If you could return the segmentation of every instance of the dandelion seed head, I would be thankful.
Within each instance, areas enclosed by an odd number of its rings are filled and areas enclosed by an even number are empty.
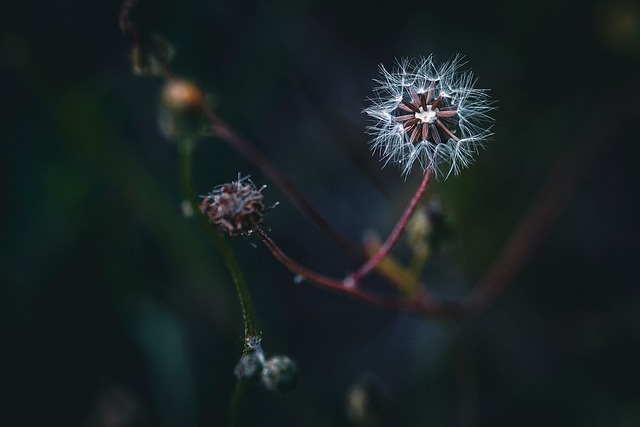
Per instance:
[[[374,80],[377,84],[369,107],[363,111],[374,120],[367,130],[373,137],[370,143],[372,150],[379,153],[384,164],[395,163],[401,167],[403,175],[408,175],[416,163],[425,171],[430,167],[437,178],[457,174],[472,163],[473,157],[492,134],[489,113],[493,107],[486,90],[474,88],[475,79],[471,71],[460,71],[462,58],[458,56],[437,66],[432,56],[415,59],[404,58],[397,61],[395,68],[390,71],[381,65],[379,78]]]

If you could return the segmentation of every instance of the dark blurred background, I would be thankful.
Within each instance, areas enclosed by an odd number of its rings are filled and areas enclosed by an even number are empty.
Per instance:
[[[386,235],[420,180],[416,172],[405,181],[395,166],[384,168],[368,149],[363,114],[380,62],[390,68],[396,58],[434,54],[443,61],[460,52],[497,103],[493,141],[460,176],[436,183],[430,192],[441,198],[452,233],[423,276],[439,294],[465,296],[483,276],[531,205],[553,167],[570,148],[585,171],[565,208],[534,255],[492,307],[476,318],[456,321],[431,320],[385,311],[293,280],[256,239],[231,239],[251,289],[266,352],[294,357],[301,370],[301,385],[288,395],[273,395],[252,387],[242,404],[241,425],[306,426],[355,426],[346,413],[345,396],[350,388],[364,381],[380,400],[382,426],[640,426],[640,295],[638,276],[638,156],[640,152],[640,3],[632,1],[442,2],[318,1],[141,1],[138,17],[177,46],[174,72],[202,85],[216,110],[267,154],[341,231],[357,242],[368,227]],[[232,370],[242,350],[242,320],[238,302],[223,263],[199,228],[181,216],[176,146],[161,135],[157,123],[160,80],[135,78],[128,60],[130,45],[118,30],[119,2],[46,2],[3,5],[0,35],[2,141],[0,145],[0,235],[1,425],[132,426],[225,425],[234,379]],[[273,238],[302,263],[339,277],[354,266],[272,184],[265,191],[266,201],[282,203],[266,217]],[[196,150],[196,184],[201,194],[241,173],[260,183],[270,183],[227,145],[213,138],[202,138]]]

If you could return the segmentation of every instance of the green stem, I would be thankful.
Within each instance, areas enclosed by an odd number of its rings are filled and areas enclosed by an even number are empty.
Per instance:
[[[245,393],[246,385],[245,381],[238,379],[235,386],[231,399],[229,415],[229,423],[230,427],[237,426],[238,422],[238,416],[240,404]]]
[[[207,222],[204,216],[199,214],[199,204],[192,177],[192,156],[195,142],[187,137],[179,141],[180,167],[181,180],[184,194],[191,210],[195,215],[202,228],[207,231],[215,247],[222,257],[225,264],[231,275],[241,307],[243,317],[245,341],[244,352],[250,351],[248,346],[249,338],[258,336],[258,331],[256,323],[256,318],[249,290],[238,262],[226,239]],[[231,426],[237,425],[237,417],[245,386],[244,381],[238,378],[232,397],[229,410],[229,421]]]
[[[258,332],[255,314],[252,303],[250,293],[239,264],[231,248],[225,238],[206,221],[205,217],[199,214],[199,206],[197,194],[193,185],[192,172],[192,155],[194,147],[194,141],[188,138],[184,138],[179,141],[180,165],[180,169],[183,191],[190,208],[201,225],[208,233],[215,247],[222,257],[225,264],[231,275],[240,303],[243,317],[245,341],[252,337],[258,336]]]

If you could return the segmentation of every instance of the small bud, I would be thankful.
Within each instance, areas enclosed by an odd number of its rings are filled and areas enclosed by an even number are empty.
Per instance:
[[[299,378],[297,365],[291,359],[286,356],[274,356],[269,358],[264,365],[261,375],[262,382],[266,389],[270,391],[285,392],[292,390],[295,388],[298,382]]]
[[[226,184],[217,187],[205,197],[200,206],[201,212],[221,231],[234,235],[249,235],[262,221],[265,207],[262,201],[263,197],[261,191],[264,187],[257,189],[251,181],[245,180],[240,180]]]
[[[259,355],[255,353],[250,353],[242,356],[237,364],[234,369],[234,373],[237,378],[249,381],[256,382],[261,378],[263,367],[263,358],[259,357]]]
[[[261,345],[261,337],[258,335],[254,335],[252,336],[248,336],[245,340],[245,346],[249,351],[254,352],[259,355],[264,362],[264,352]]]
[[[162,90],[159,123],[161,130],[166,137],[173,139],[185,136],[197,136],[202,132],[204,114],[206,106],[206,101],[202,92],[199,87],[192,83],[181,79],[172,79],[167,82]]]

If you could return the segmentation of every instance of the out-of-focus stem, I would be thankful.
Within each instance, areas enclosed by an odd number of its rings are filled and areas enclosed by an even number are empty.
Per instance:
[[[536,200],[528,213],[522,220],[500,255],[470,296],[460,302],[461,311],[468,313],[480,312],[490,306],[495,300],[513,280],[517,274],[528,261],[565,208],[572,195],[592,165],[601,146],[608,140],[602,135],[590,135],[593,140],[591,144],[585,144],[583,140],[569,148],[551,171]]]

